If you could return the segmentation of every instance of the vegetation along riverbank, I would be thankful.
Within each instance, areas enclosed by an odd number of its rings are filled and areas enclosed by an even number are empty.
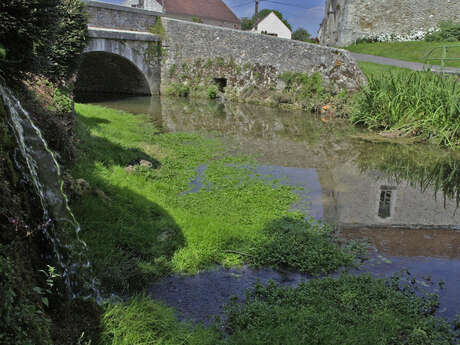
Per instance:
[[[87,18],[84,4],[78,0],[5,0],[0,8],[0,344],[40,345],[267,344],[433,344],[446,345],[459,344],[459,326],[435,315],[439,303],[433,290],[422,291],[419,282],[408,273],[388,279],[336,273],[352,268],[368,257],[365,244],[338,238],[337,228],[291,208],[299,198],[299,188],[258,172],[256,157],[239,153],[233,141],[218,133],[169,132],[158,129],[150,117],[72,101],[72,90],[87,38]],[[245,101],[283,107],[296,107],[321,113],[318,124],[329,123],[333,117],[349,117],[354,124],[401,136],[407,135],[452,148],[458,146],[458,81],[441,76],[404,71],[372,77],[352,101],[347,91],[327,89],[319,74],[285,73],[272,82],[281,84],[283,90],[260,95],[255,87],[246,90]],[[221,318],[206,326],[179,321],[173,309],[147,295],[149,285],[171,275],[191,275],[218,267],[247,267],[301,272],[309,279],[295,287],[257,284],[248,291],[245,303],[230,297]],[[386,172],[400,178],[415,166],[413,174],[442,185],[441,191],[458,201],[456,162],[437,162],[443,172],[437,175],[409,159],[399,159]],[[224,96],[219,84],[202,86],[185,74],[185,69],[203,67],[209,62],[201,60],[200,65],[175,67],[180,85],[171,84],[171,95]],[[256,83],[262,73],[271,73],[270,67],[236,66],[234,62],[214,59],[207,68],[218,66],[248,74]],[[363,162],[361,169],[373,169],[387,164],[394,152],[384,149],[380,157]],[[410,151],[402,150],[402,157],[410,156]]]

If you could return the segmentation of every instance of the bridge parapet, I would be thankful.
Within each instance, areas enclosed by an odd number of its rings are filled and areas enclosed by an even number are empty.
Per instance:
[[[149,28],[155,25],[159,17],[164,14],[157,12],[151,11],[106,3],[95,1],[85,1],[89,11],[88,25],[91,27],[107,28],[123,30],[138,31],[149,31]]]

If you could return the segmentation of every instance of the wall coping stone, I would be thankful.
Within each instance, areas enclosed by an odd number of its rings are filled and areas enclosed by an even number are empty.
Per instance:
[[[141,41],[145,41],[156,42],[161,41],[161,37],[148,32],[133,31],[127,30],[123,30],[103,28],[96,27],[90,26],[88,29],[88,37],[93,38],[122,40]]]

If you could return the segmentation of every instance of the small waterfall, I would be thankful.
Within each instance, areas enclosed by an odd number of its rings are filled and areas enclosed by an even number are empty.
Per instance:
[[[43,222],[42,231],[44,236],[52,247],[54,259],[58,264],[70,298],[81,296],[85,297],[92,296],[99,298],[99,293],[95,285],[95,279],[91,279],[90,264],[87,258],[87,250],[86,245],[79,237],[80,227],[69,206],[68,198],[63,189],[64,182],[61,174],[61,170],[54,153],[48,146],[40,130],[34,123],[28,112],[24,109],[19,101],[9,89],[0,84],[0,96],[9,116],[8,123],[13,131],[19,150],[26,165],[24,168],[17,160],[17,165],[26,173],[26,177],[33,186],[43,208]]]

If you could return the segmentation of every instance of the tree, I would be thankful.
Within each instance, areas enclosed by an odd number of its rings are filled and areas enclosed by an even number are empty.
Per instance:
[[[46,55],[50,46],[50,42],[54,36],[53,31],[58,19],[57,5],[59,0],[2,0],[0,3],[0,45],[4,47],[6,61],[2,61],[2,69],[11,69],[21,71],[29,71],[40,68],[36,65],[40,60],[36,58],[41,55]]]
[[[51,44],[48,59],[49,63],[46,70],[49,77],[56,80],[69,78],[77,68],[79,59],[86,45],[87,25],[87,14],[84,4],[79,0],[61,0],[58,6],[59,20],[56,27],[55,38]]]
[[[244,30],[251,30],[253,26],[253,20],[250,18],[242,18],[241,21],[241,29]]]
[[[0,72],[11,78],[21,78],[28,72],[45,74],[53,79],[59,79],[70,75],[77,65],[77,59],[84,47],[86,31],[86,17],[83,5],[80,0],[0,0]]]
[[[306,29],[300,28],[299,28],[293,32],[292,37],[293,40],[297,40],[306,42],[310,42],[311,40],[311,36]]]

